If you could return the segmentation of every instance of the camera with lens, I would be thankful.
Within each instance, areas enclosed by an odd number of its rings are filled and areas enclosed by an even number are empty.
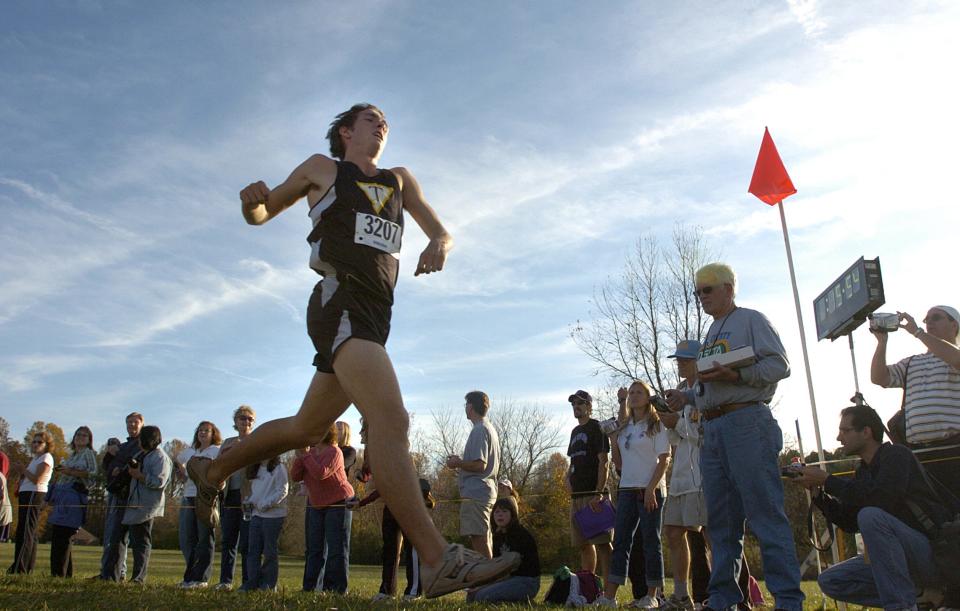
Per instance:
[[[899,327],[899,316],[894,313],[874,313],[869,316],[869,327],[871,331],[890,332],[896,331]]]
[[[802,462],[794,462],[792,463],[781,467],[781,476],[791,478],[797,478],[802,476],[802,471],[805,466]]]
[[[128,464],[128,467],[134,469],[138,469],[139,467],[139,463],[137,459],[135,458],[131,458]]]
[[[661,412],[671,412],[669,405],[665,398],[659,395],[653,395],[650,399],[650,404],[654,407],[656,411]]]

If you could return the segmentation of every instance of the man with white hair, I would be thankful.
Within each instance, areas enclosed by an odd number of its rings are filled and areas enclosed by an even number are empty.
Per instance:
[[[775,609],[802,611],[804,595],[800,587],[800,574],[791,527],[784,510],[784,494],[777,460],[782,447],[782,433],[769,407],[779,381],[787,377],[790,371],[784,348],[776,330],[762,313],[735,305],[736,277],[732,267],[722,263],[710,263],[695,273],[695,292],[705,312],[713,318],[699,355],[701,361],[749,345],[756,355],[753,364],[732,369],[713,360],[711,368],[698,372],[698,382],[691,389],[667,391],[668,399],[673,410],[695,401],[703,427],[700,463],[703,489],[707,508],[707,532],[711,543],[713,564],[705,609],[733,609],[746,597],[736,582],[742,553],[745,519],[760,542],[766,585],[775,598]]]
[[[873,330],[878,342],[871,366],[871,382],[886,388],[904,388],[903,410],[906,432],[906,444],[912,448],[923,450],[918,456],[928,473],[955,496],[960,498],[960,448],[955,447],[960,443],[960,348],[957,343],[960,330],[960,313],[952,306],[938,305],[929,309],[924,320],[926,330],[919,327],[913,317],[905,312],[898,312],[901,327],[920,341],[927,348],[926,352],[905,358],[892,365],[887,365],[886,356],[888,335],[885,331]]]

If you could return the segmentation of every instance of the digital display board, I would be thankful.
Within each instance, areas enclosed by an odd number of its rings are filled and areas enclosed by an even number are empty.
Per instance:
[[[814,306],[817,331],[819,341],[827,338],[834,340],[851,332],[866,320],[867,316],[885,303],[879,259],[866,260],[862,257],[815,299]]]

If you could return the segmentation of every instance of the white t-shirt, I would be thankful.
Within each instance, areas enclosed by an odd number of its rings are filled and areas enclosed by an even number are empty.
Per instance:
[[[629,421],[620,432],[617,439],[622,461],[620,488],[646,488],[656,468],[659,456],[670,453],[670,445],[667,429],[661,423],[659,431],[652,436],[647,434],[648,422],[644,419],[638,422]],[[661,478],[660,487],[661,491],[665,490],[664,478]]]
[[[38,479],[35,484],[24,475],[21,479],[18,491],[22,492],[26,491],[44,493],[48,492],[48,484],[53,474],[54,458],[49,452],[47,452],[39,456],[34,457],[28,465],[27,470],[32,474],[36,475],[40,469],[40,465],[46,464],[50,467],[45,476]]]
[[[192,456],[199,456],[211,459],[215,459],[218,455],[220,446],[216,445],[212,445],[201,452],[192,447],[188,447],[181,451],[177,456],[177,462],[185,466]],[[183,498],[197,497],[197,489],[195,483],[188,477],[183,489]]]

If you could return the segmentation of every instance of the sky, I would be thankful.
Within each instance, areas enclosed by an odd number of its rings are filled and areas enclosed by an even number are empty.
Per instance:
[[[19,438],[35,420],[55,422],[70,434],[79,424],[92,426],[97,445],[123,433],[123,416],[136,409],[171,438],[189,439],[198,421],[208,418],[229,432],[233,408],[249,403],[262,421],[295,413],[312,374],[313,348],[305,332],[305,305],[318,276],[308,268],[306,204],[301,202],[264,226],[250,227],[241,218],[238,191],[257,179],[274,186],[311,153],[329,153],[324,135],[332,117],[356,102],[373,102],[386,112],[392,132],[380,165],[413,171],[456,243],[442,274],[412,276],[426,238],[409,224],[388,345],[416,431],[429,430],[434,413],[461,409],[465,392],[481,388],[494,399],[545,408],[565,435],[575,423],[565,398],[576,389],[596,390],[608,384],[569,336],[576,321],[590,321],[593,290],[618,273],[641,233],[668,236],[678,221],[703,227],[708,243],[739,273],[738,304],[765,312],[780,332],[794,371],[779,387],[776,415],[791,443],[798,418],[806,451],[816,444],[779,214],[746,192],[763,132],[768,125],[798,192],[785,203],[824,448],[834,449],[838,413],[855,389],[848,342],[817,342],[812,300],[859,257],[881,258],[888,311],[908,311],[920,319],[933,304],[960,306],[958,290],[942,280],[960,217],[950,190],[960,127],[954,57],[960,57],[960,5],[950,1],[778,2],[516,2],[364,1],[166,3],[10,0],[0,6],[0,361],[0,414]],[[853,334],[861,390],[885,418],[899,408],[900,394],[868,383],[874,340],[863,326]],[[901,331],[890,339],[890,361],[924,351],[920,342]],[[344,418],[356,426],[359,414],[351,407]]]

